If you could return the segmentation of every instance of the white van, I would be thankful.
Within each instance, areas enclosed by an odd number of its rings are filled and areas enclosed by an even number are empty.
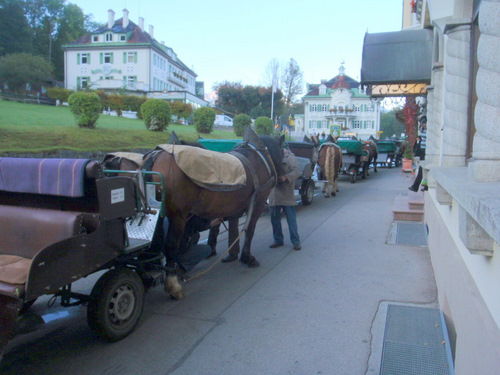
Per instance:
[[[219,126],[233,126],[233,119],[226,115],[216,115],[215,122],[214,120],[214,125]]]

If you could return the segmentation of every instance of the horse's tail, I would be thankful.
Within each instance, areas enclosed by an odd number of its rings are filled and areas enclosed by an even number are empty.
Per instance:
[[[334,185],[334,181],[335,157],[335,151],[333,147],[329,146],[328,145],[327,149],[325,161],[325,170],[326,178],[330,183],[330,184]]]

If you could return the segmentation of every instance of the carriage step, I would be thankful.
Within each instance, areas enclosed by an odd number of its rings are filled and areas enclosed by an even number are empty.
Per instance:
[[[409,197],[408,195],[398,195],[395,200],[393,210],[394,220],[401,221],[423,221],[424,217],[424,212],[423,205],[418,208],[412,208],[410,204]]]

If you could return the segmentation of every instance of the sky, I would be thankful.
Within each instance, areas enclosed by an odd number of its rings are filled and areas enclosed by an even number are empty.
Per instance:
[[[128,9],[130,21],[138,24],[139,17],[143,17],[146,32],[153,25],[155,39],[172,48],[181,60],[198,75],[197,80],[205,82],[205,93],[211,92],[214,85],[225,81],[239,82],[243,85],[263,85],[266,81],[266,70],[273,59],[284,65],[292,58],[297,62],[303,73],[304,83],[318,84],[323,78],[328,80],[338,75],[341,62],[345,63],[345,74],[359,81],[364,33],[395,31],[401,30],[403,0],[210,0],[67,0],[81,8],[86,15],[91,14],[95,22],[108,23],[108,9],[114,10],[116,19],[123,17],[123,9]]]

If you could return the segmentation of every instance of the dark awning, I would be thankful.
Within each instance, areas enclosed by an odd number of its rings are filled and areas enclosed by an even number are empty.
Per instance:
[[[414,86],[421,92],[431,80],[433,34],[431,30],[424,29],[393,32],[365,34],[362,57],[361,84],[368,87],[373,96],[396,96],[385,93],[388,85],[393,85],[393,88],[403,85],[407,87]],[[374,90],[378,86],[386,86],[385,90],[380,91]],[[403,95],[405,90],[400,88],[399,95]]]

